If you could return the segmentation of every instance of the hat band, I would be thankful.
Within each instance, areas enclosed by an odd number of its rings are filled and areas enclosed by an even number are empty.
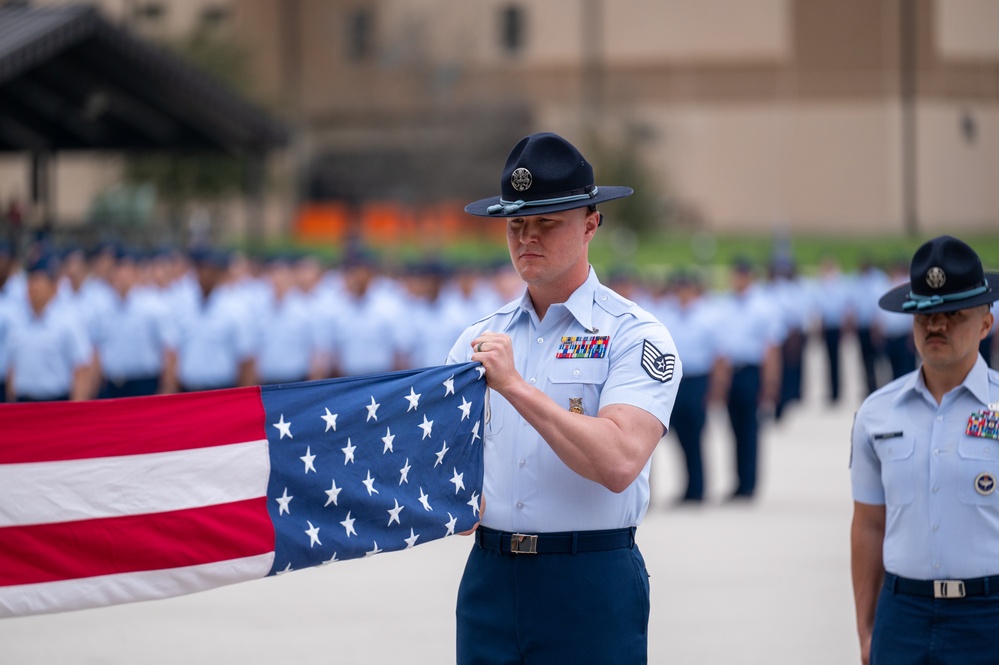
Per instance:
[[[970,290],[953,294],[927,296],[916,294],[910,291],[908,295],[909,301],[902,303],[903,310],[910,310],[912,309],[921,310],[945,303],[965,299],[987,292],[989,288],[988,280],[985,280],[983,285]]]
[[[592,190],[588,193],[553,198],[528,201],[520,200],[511,202],[501,198],[499,204],[490,206],[485,210],[489,215],[501,212],[505,215],[510,215],[519,212],[522,208],[529,207],[544,206],[576,201],[587,200],[596,197],[598,193],[598,186],[593,186]]]

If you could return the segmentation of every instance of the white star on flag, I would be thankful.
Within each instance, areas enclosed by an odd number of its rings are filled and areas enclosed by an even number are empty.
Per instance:
[[[394,499],[395,504],[394,508],[387,511],[390,516],[387,526],[390,526],[393,522],[401,524],[399,513],[403,510],[405,506],[399,506],[398,499]]]
[[[419,537],[419,534],[415,534],[414,530],[411,527],[410,533],[410,537],[403,540],[407,543],[407,549],[415,546],[417,541]]]
[[[457,518],[451,515],[450,511],[448,514],[450,520],[446,524],[447,531],[447,535],[454,535],[455,531],[455,527],[457,522]]]
[[[445,387],[445,396],[452,394],[454,394],[454,375],[445,380],[442,385]]]
[[[308,473],[310,470],[315,473],[316,471],[314,464],[314,460],[316,459],[316,456],[311,454],[311,447],[307,447],[306,455],[299,458],[305,463],[305,473]]]
[[[475,492],[473,492],[471,498],[467,504],[472,508],[474,516],[478,516],[480,507],[479,499],[479,495]]]
[[[463,480],[463,473],[459,473],[455,467],[454,472],[452,479],[449,481],[455,485],[455,494],[457,495],[459,491],[465,488]]]
[[[318,535],[320,529],[312,525],[311,521],[307,521],[309,529],[304,532],[309,535],[310,541],[310,548],[317,544],[322,545],[321,541],[319,539]]]
[[[416,394],[412,386],[409,395],[404,398],[409,401],[409,407],[407,408],[407,412],[417,409],[419,405],[419,400],[422,394]]]
[[[337,487],[334,478],[330,489],[325,491],[328,497],[324,507],[328,507],[332,503],[335,507],[337,504],[338,496],[342,489]]]
[[[376,413],[378,408],[379,408],[380,404],[376,403],[374,396],[371,396],[371,404],[366,406],[368,413],[366,421],[373,419],[377,421],[377,417]]]
[[[279,505],[279,515],[286,513],[290,514],[290,509],[289,504],[293,497],[288,495],[287,490],[285,486],[284,491],[282,496],[275,499]]]
[[[341,449],[345,455],[345,461],[344,463],[345,467],[348,462],[353,463],[354,461],[354,452],[357,447],[352,445],[349,437],[347,441],[347,446]]]
[[[400,479],[399,484],[400,486],[405,483],[408,484],[408,474],[411,469],[408,458],[407,458],[404,466],[400,470]]]
[[[444,441],[441,450],[436,452],[437,459],[435,463],[435,467],[442,464],[444,456],[450,450]]]
[[[371,472],[368,470],[366,479],[361,482],[367,487],[369,497],[370,495],[380,493],[373,486],[375,479],[371,477]]]
[[[384,442],[383,454],[389,452],[393,452],[393,443],[395,436],[391,434],[390,428],[386,428],[386,435],[380,439]]]
[[[429,503],[429,499],[428,495],[426,495],[421,486],[420,490],[420,496],[418,500],[422,504],[426,511],[433,511]]]
[[[473,427],[472,434],[473,434],[471,443],[474,443],[474,441],[482,438],[479,434],[480,421],[476,421]]]
[[[423,436],[421,440],[426,438],[431,435],[433,421],[428,421],[425,414],[423,416],[423,423],[417,426],[423,430]]]
[[[326,421],[326,427],[325,431],[327,432],[331,429],[336,432],[336,421],[338,414],[332,414],[328,408],[325,408],[325,415],[321,416],[322,420]]]
[[[279,440],[284,438],[286,436],[289,438],[293,438],[290,430],[291,424],[290,422],[284,422],[284,414],[282,413],[280,417],[279,422],[273,423],[273,427],[277,428],[280,433]]]
[[[467,401],[462,395],[462,404],[457,407],[462,413],[461,421],[470,417],[470,411],[473,403]]]
[[[373,541],[374,546],[373,549],[365,553],[365,557],[370,557],[382,552],[382,550],[378,548],[377,541]]]
[[[355,519],[351,518],[351,513],[348,511],[346,519],[340,522],[341,525],[345,527],[347,538],[351,535],[357,535],[354,526]]]

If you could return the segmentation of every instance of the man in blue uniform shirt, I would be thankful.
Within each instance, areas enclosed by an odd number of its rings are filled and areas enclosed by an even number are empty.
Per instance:
[[[649,602],[648,574],[633,536],[649,505],[649,459],[668,426],[682,368],[667,329],[647,312],[600,284],[588,261],[588,246],[602,220],[596,204],[632,194],[630,187],[596,187],[591,166],[569,141],[544,132],[521,139],[509,156],[501,180],[501,195],[466,205],[467,213],[505,220],[511,261],[528,288],[523,296],[466,329],[449,353],[448,362],[480,361],[491,391],[485,437],[484,511],[459,589],[457,605],[457,663],[646,663]]]
[[[999,372],[987,368],[977,349],[994,322],[988,305],[999,298],[999,273],[985,273],[978,255],[962,241],[943,235],[918,248],[910,264],[910,283],[896,287],[882,297],[878,305],[889,311],[912,314],[915,342],[922,366],[873,393],[858,410],[853,427],[851,469],[854,514],[851,532],[852,573],[862,660],[873,665],[924,663],[972,665],[995,663],[999,652],[999,476]]]

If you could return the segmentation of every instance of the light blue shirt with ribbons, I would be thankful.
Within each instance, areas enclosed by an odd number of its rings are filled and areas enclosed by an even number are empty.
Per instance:
[[[527,294],[469,327],[454,344],[447,359],[449,363],[467,362],[472,357],[471,341],[486,330],[511,336],[517,371],[530,383],[568,410],[577,399],[585,415],[594,416],[607,404],[628,404],[648,411],[668,427],[682,370],[673,340],[663,324],[641,308],[600,284],[592,268],[588,278],[564,303],[552,305],[540,321]],[[490,390],[488,422],[485,427],[485,466],[484,491],[487,507],[481,524],[502,531],[533,533],[624,528],[639,525],[649,504],[649,463],[630,487],[617,494],[579,475],[566,466],[539,435],[500,394]],[[607,337],[605,353],[593,350],[577,354],[565,352],[567,338]],[[669,376],[654,377],[643,366],[650,354],[672,356]],[[590,338],[582,344],[599,342]]]
[[[946,394],[938,406],[924,383],[921,369],[895,380],[869,396],[856,414],[852,438],[851,474],[853,499],[861,503],[886,506],[886,526],[883,550],[885,570],[900,576],[921,580],[974,578],[999,574],[999,448],[999,440],[987,431],[968,434],[969,419],[984,411],[999,411],[999,372],[989,369],[980,356],[963,383]]]

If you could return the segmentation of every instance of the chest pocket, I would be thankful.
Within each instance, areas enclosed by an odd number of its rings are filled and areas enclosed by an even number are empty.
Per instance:
[[[999,455],[999,440],[964,435],[959,441],[957,446],[959,461],[958,477],[959,487],[959,496],[962,503],[973,505],[990,505],[999,507]]]
[[[877,440],[873,442],[876,453],[881,462],[881,472],[885,495],[886,505],[905,505],[911,503],[914,498],[914,457],[915,442],[912,436],[903,435],[899,437]]]
[[[559,406],[568,409],[580,398],[584,415],[596,416],[599,406],[599,397],[608,374],[608,359],[578,358],[580,359],[555,359],[547,376],[551,387],[546,391]]]

